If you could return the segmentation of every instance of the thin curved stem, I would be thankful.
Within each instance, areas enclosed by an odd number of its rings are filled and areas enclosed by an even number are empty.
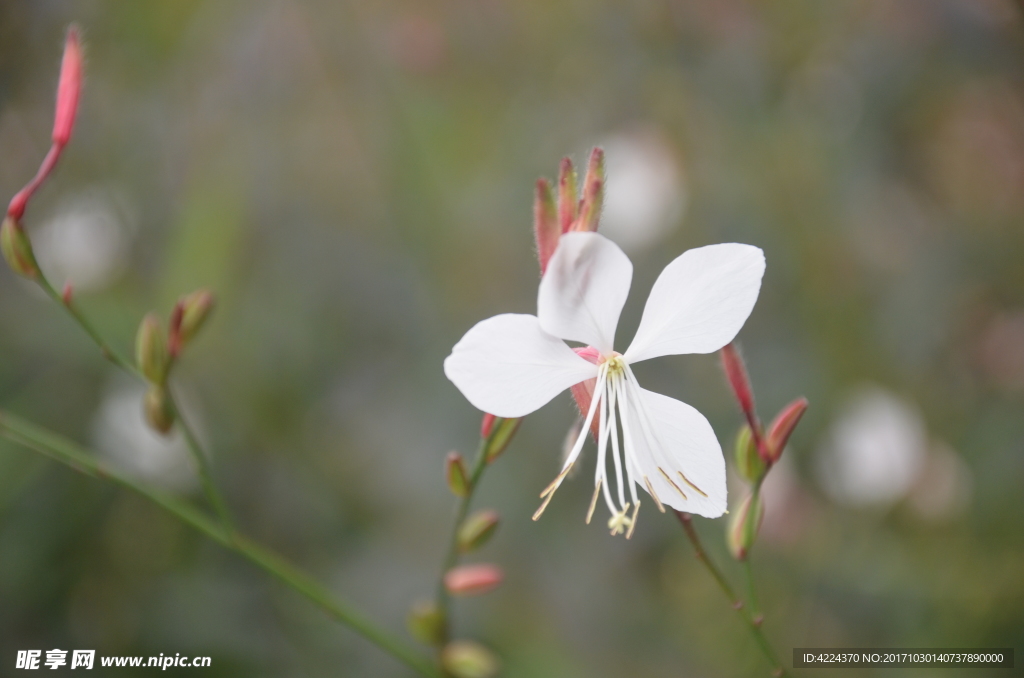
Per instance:
[[[234,532],[233,524],[224,499],[213,482],[208,459],[193,430],[185,418],[172,392],[168,388],[168,396],[171,407],[175,414],[175,420],[184,437],[187,446],[197,466],[197,470],[207,498],[219,517],[225,530],[229,532]]]
[[[707,569],[728,599],[733,609],[737,612],[747,625],[762,652],[772,665],[773,669],[772,675],[778,678],[782,678],[788,675],[787,671],[779,659],[763,631],[760,624],[746,608],[742,599],[737,596],[728,581],[706,552],[698,535],[692,523],[692,516],[686,512],[676,511],[675,512],[687,536],[694,548],[696,557]]]
[[[431,661],[410,648],[404,643],[378,627],[349,604],[339,600],[320,583],[273,552],[241,535],[219,525],[187,502],[144,485],[96,461],[93,455],[72,441],[4,411],[0,411],[0,435],[94,478],[109,480],[146,498],[217,543],[241,556],[305,597],[336,620],[344,624],[398,660],[427,678],[443,678]]]

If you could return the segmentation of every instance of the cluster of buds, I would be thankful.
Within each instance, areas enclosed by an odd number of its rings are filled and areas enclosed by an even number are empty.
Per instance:
[[[70,141],[78,108],[83,76],[83,57],[77,28],[72,26],[67,33],[56,98],[55,117],[50,149],[33,179],[11,199],[0,230],[0,250],[14,272],[32,280],[40,280],[41,273],[30,242],[22,226],[22,219],[31,198],[53,171],[65,147]]]
[[[764,516],[764,503],[761,494],[761,486],[770,469],[780,458],[792,433],[808,406],[808,399],[801,397],[788,404],[779,412],[765,431],[756,413],[752,387],[743,361],[734,345],[730,344],[721,349],[722,364],[728,381],[746,421],[737,434],[735,446],[735,457],[736,467],[741,477],[752,485],[752,489],[739,508],[731,516],[727,531],[727,541],[731,554],[738,560],[745,560],[755,540]]]
[[[576,171],[570,159],[565,157],[561,162],[557,190],[557,203],[550,183],[544,178],[537,180],[534,207],[534,230],[538,259],[542,276],[546,269],[547,265],[557,246],[561,234],[572,231],[596,231],[603,202],[604,188],[604,154],[602,149],[594,148],[591,153],[583,183],[582,196],[579,192]]]
[[[206,320],[213,306],[213,296],[208,290],[202,289],[178,299],[172,311],[168,331],[164,332],[160,318],[156,313],[147,314],[141,322],[136,335],[136,361],[139,371],[149,384],[144,400],[144,412],[147,421],[152,428],[164,434],[169,432],[174,423],[175,415],[173,404],[167,389],[167,381],[170,371],[184,346],[195,336]]]

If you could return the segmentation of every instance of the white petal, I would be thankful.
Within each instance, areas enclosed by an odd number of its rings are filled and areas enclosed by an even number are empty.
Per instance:
[[[757,299],[765,266],[764,253],[755,246],[727,243],[688,250],[668,265],[653,286],[635,337],[624,357],[631,363],[663,355],[714,352],[733,340],[748,317]]]
[[[444,373],[476,408],[500,417],[520,417],[539,409],[557,394],[573,385],[597,375],[598,367],[579,356],[561,340],[541,330],[537,317],[530,315],[504,314],[482,321],[469,330],[455,346],[444,362]]]
[[[607,356],[612,350],[615,330],[631,284],[632,264],[619,247],[599,234],[588,232],[570,232],[562,235],[540,285],[538,297],[538,315],[542,328],[547,332],[563,339],[583,342],[596,348]]]
[[[680,401],[640,388],[633,379],[627,386],[627,413],[632,445],[631,455],[643,477],[637,478],[638,483],[648,492],[647,481],[652,485],[661,503],[676,509],[712,518],[721,516],[727,507],[726,470],[722,450],[713,430],[706,418],[694,408]]]

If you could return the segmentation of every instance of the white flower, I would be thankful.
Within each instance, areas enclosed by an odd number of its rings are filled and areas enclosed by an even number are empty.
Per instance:
[[[588,523],[601,492],[612,516],[609,526],[613,534],[632,533],[640,503],[635,486],[647,490],[661,511],[665,506],[709,517],[719,517],[726,509],[726,468],[719,443],[707,419],[686,403],[640,388],[630,366],[634,363],[663,355],[714,352],[733,340],[756,302],[765,265],[762,250],[749,245],[721,244],[688,250],[667,266],[653,286],[634,340],[624,354],[613,350],[614,332],[632,280],[632,264],[618,246],[597,233],[563,233],[539,287],[538,315],[503,314],[478,323],[458,342],[444,364],[445,373],[475,407],[501,417],[521,417],[540,408],[560,392],[588,379],[597,379],[585,423],[558,476],[541,494],[545,501],[534,516],[536,521],[577,459],[596,415],[599,427],[595,488],[587,519]],[[564,342],[582,342],[591,348],[579,351],[594,358],[592,363]],[[615,474],[613,494],[606,465],[609,445]]]

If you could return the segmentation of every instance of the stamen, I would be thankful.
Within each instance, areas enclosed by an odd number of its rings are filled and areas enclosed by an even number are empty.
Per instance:
[[[630,520],[629,528],[626,534],[626,539],[629,540],[632,536],[636,526],[637,518],[640,505],[639,500],[634,507],[633,515]]]
[[[664,470],[663,468],[659,466],[658,469],[665,479],[667,481],[677,490],[684,500],[688,500],[687,496],[675,482],[671,478]]]
[[[655,501],[657,507],[661,513],[665,513],[664,507],[660,499],[654,489],[652,484],[649,479],[645,474],[643,478],[649,493]]]
[[[565,477],[572,468],[575,462],[568,465],[542,492],[539,496],[543,498],[554,493],[558,488]]]
[[[597,483],[589,507],[585,523],[589,525],[593,515],[603,482],[603,478],[600,478]]]
[[[708,497],[708,495],[698,487],[684,475],[681,471],[677,471],[680,476],[684,482],[690,486],[704,497]]]
[[[621,511],[617,512],[609,519],[608,524],[612,536],[614,536],[624,532],[627,527],[631,525],[632,521],[626,514],[630,507],[630,504],[626,504]]]
[[[537,521],[539,519],[550,502],[552,498],[554,493],[548,494],[541,505],[538,509],[534,514],[532,518],[533,521]]]

